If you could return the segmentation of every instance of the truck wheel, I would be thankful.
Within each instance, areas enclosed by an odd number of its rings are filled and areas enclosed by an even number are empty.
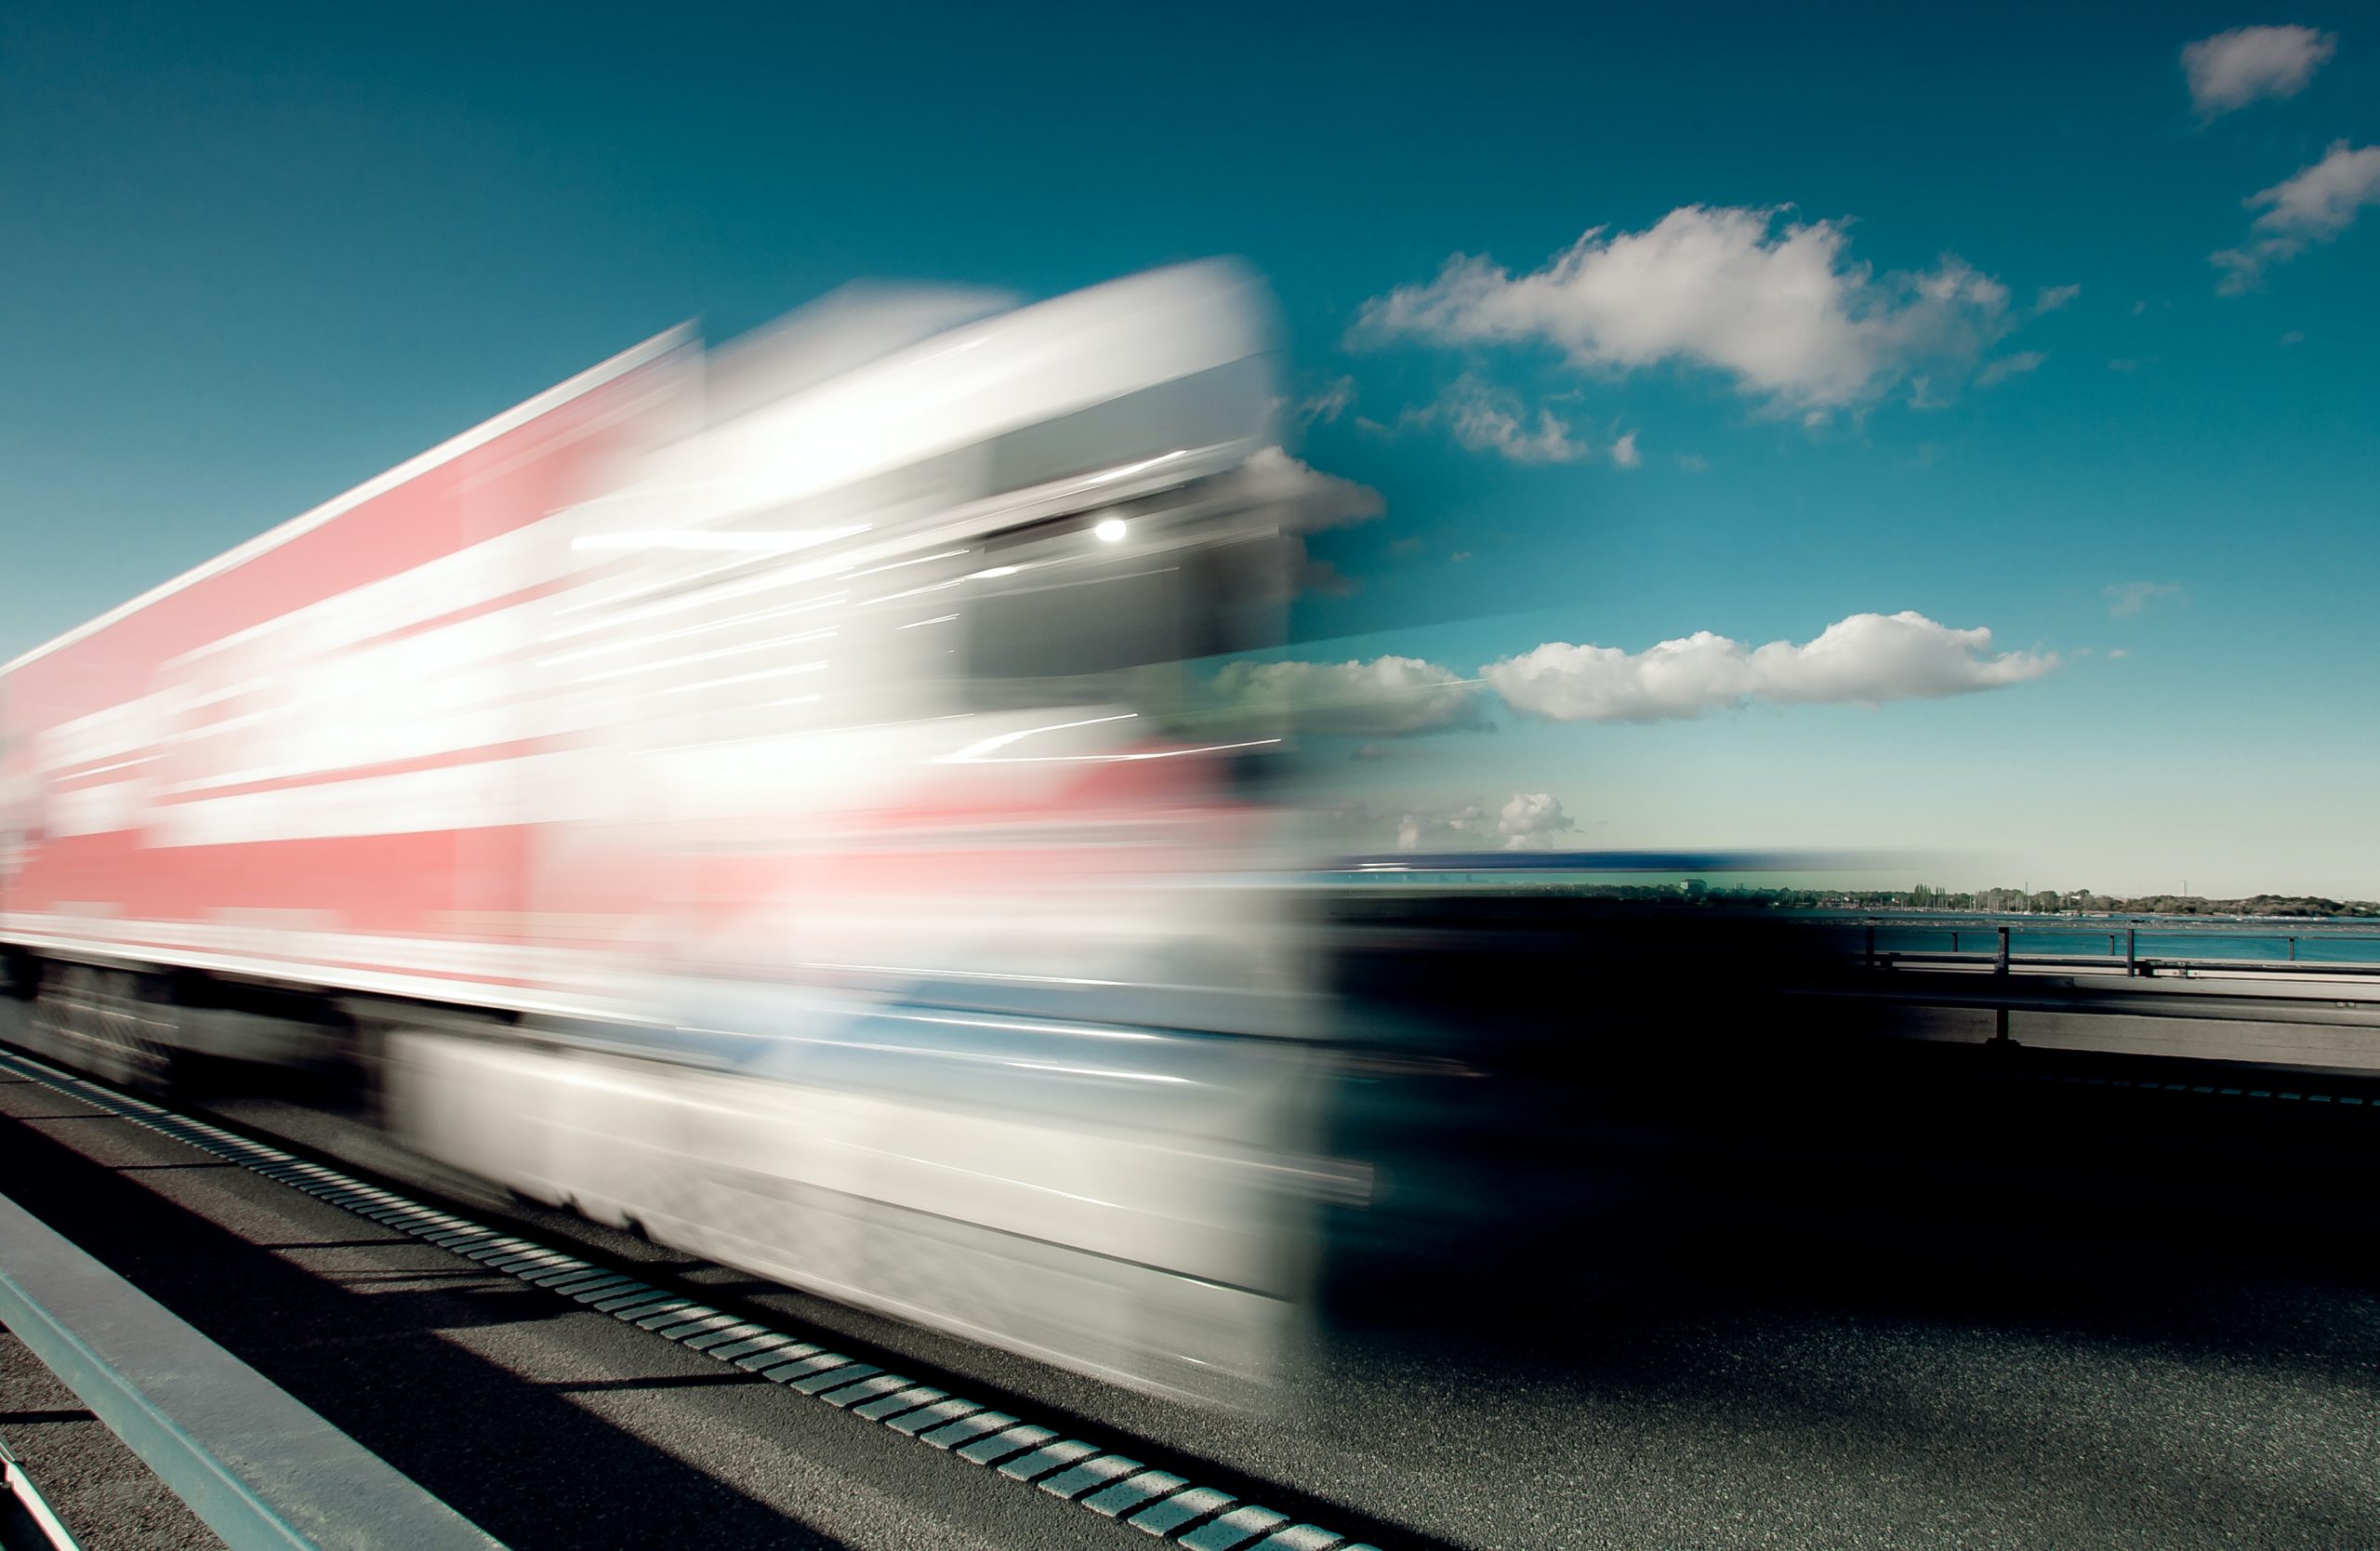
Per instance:
[[[174,1009],[145,995],[141,978],[124,972],[73,964],[44,979],[34,1007],[34,1027],[50,1054],[98,1078],[140,1093],[169,1094],[178,1076],[179,1052],[174,1040]]]
[[[36,997],[41,980],[42,960],[25,950],[12,945],[0,948],[0,998],[30,1002]]]

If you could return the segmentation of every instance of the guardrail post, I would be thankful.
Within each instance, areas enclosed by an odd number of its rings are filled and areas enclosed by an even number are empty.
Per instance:
[[[2003,924],[1997,928],[1997,948],[1994,974],[2003,975],[2008,974],[2010,966],[2010,928]],[[2002,1035],[2004,1039],[2004,1017],[2003,1018]]]
[[[2297,937],[2292,936],[2287,939],[2288,943],[2288,958],[2290,961],[2295,961],[2297,957]]]
[[[2125,936],[2125,954],[2126,974],[2128,978],[2136,976],[2136,928],[2128,928]]]
[[[1950,933],[1950,952],[1955,956],[1959,951],[1959,944],[1960,933],[1954,929]]]
[[[5,1444],[0,1440],[0,1532],[12,1536],[6,1544],[13,1547],[21,1542],[31,1551],[80,1551],[79,1544]]]

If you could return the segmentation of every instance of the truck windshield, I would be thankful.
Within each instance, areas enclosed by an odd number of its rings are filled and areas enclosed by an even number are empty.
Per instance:
[[[985,578],[985,590],[969,600],[966,657],[970,701],[985,710],[1115,699],[1162,718],[1180,709],[1186,667],[1204,657],[1275,643],[1278,640],[1286,556],[1283,539],[1270,534],[1155,547],[1135,554],[1130,538]]]

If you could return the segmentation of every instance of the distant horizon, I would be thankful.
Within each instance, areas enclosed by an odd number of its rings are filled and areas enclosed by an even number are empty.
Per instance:
[[[2077,895],[2106,901],[2177,900],[2228,904],[2258,900],[2319,901],[2344,907],[2380,909],[2380,898],[2270,889],[2234,893],[2173,890],[2105,891],[2077,888],[2036,889],[2016,882],[1958,887],[1928,882],[1845,882],[1844,875],[1882,876],[1886,868],[1857,855],[1824,856],[1788,852],[1736,853],[1671,847],[1631,848],[1546,847],[1499,851],[1422,850],[1338,856],[1321,870],[1396,876],[1411,871],[1572,875],[1579,882],[1600,877],[1615,887],[1667,887],[1693,881],[1714,892],[1754,892],[1887,895],[1934,895],[2066,900]]]

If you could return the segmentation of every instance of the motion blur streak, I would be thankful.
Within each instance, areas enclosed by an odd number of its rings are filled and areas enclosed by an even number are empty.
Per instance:
[[[1308,529],[1345,515],[1350,491],[1277,448],[1263,296],[1236,268],[1203,263],[1014,310],[975,294],[849,292],[719,351],[667,334],[10,665],[0,678],[0,963],[36,1050],[120,1081],[165,1083],[194,1054],[335,1073],[397,1139],[450,1168],[726,1264],[1145,1388],[1227,1403],[1259,1399],[1300,1344],[1326,1272],[1527,1230],[1512,1212],[1559,1171],[1501,1146],[1516,1127],[1555,1134],[1588,950],[1481,900],[1463,875],[1508,881],[1523,856],[1356,858],[1329,867],[1298,835],[1328,803],[1299,742],[1343,725],[1344,705],[1220,694],[1214,659],[1280,644]],[[1629,981],[1768,973],[1762,945],[1669,938],[1598,915],[1597,1014],[1608,1024]],[[1775,866],[1778,859],[1571,855],[1565,866],[1663,871]]]
[[[1276,452],[1267,304],[1250,277],[1220,262],[1158,272],[1021,310],[970,293],[851,291],[721,350],[665,335],[7,668],[4,909],[9,978],[46,1052],[123,1080],[158,1080],[189,1052],[359,1069],[389,1127],[412,1147],[496,1183],[733,1265],[1140,1385],[1221,1399],[1256,1394],[1294,1328],[1314,1273],[1316,1213],[1353,1175],[1320,1156],[1328,1079],[1320,971],[1279,872],[1285,815],[1250,799],[1245,764],[1282,746],[1277,715],[1222,712],[1196,693],[1195,660],[1278,643],[1312,476]]]

